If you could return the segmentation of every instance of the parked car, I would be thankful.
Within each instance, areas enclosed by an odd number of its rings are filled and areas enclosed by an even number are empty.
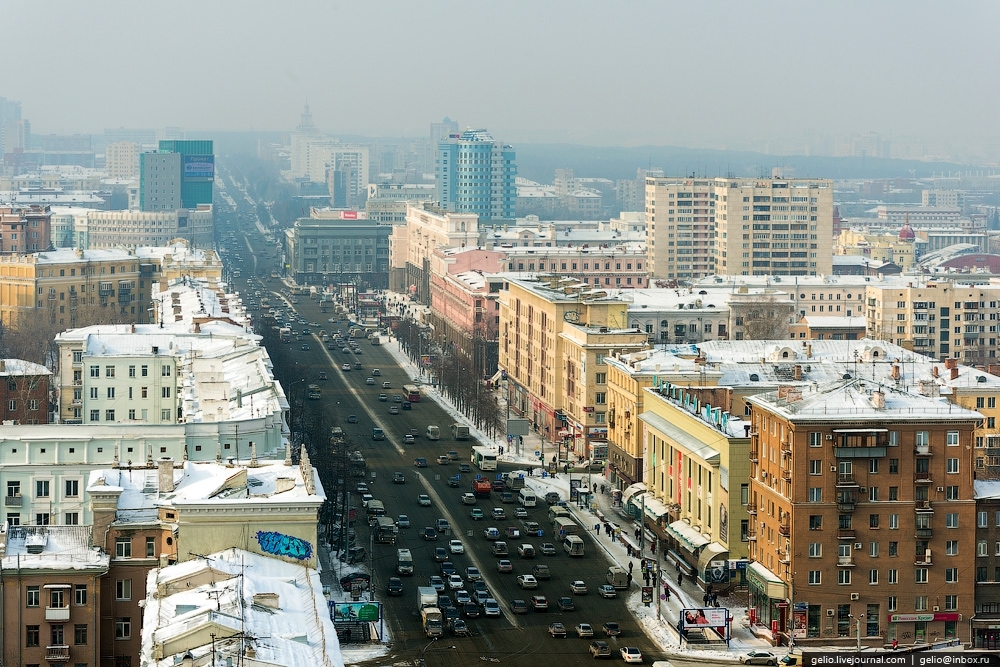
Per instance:
[[[353,582],[357,581],[361,583],[362,589],[367,589],[371,579],[369,574],[361,572],[353,572],[340,578],[339,582],[341,585],[343,591],[348,592],[352,590]]]
[[[740,661],[742,664],[755,665],[777,665],[778,657],[773,653],[768,651],[758,650],[753,650],[740,656]]]

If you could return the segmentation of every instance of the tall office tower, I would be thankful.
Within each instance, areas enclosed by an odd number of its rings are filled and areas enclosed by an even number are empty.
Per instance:
[[[477,129],[450,136],[438,142],[435,164],[436,184],[436,195],[441,208],[450,212],[478,214],[480,220],[514,220],[516,195],[515,181],[516,171],[514,147],[495,140],[485,129]]]
[[[737,179],[715,178],[716,216],[716,272],[725,275],[832,275],[833,216],[833,182],[825,179]]]
[[[130,141],[121,141],[107,145],[105,149],[106,166],[105,171],[110,179],[122,181],[135,180],[139,175],[139,162],[140,148],[138,144]]]
[[[21,102],[0,97],[0,164],[4,159],[4,155],[14,152],[19,149],[23,150],[27,148],[27,121],[22,120],[21,111]]]
[[[712,179],[646,177],[647,242],[648,264],[653,278],[672,280],[700,278],[715,273],[715,204]]]
[[[195,209],[202,204],[212,205],[214,170],[213,142],[209,140],[165,140],[159,142],[159,150],[155,153],[144,153],[140,155],[140,211],[168,211],[180,208]]]

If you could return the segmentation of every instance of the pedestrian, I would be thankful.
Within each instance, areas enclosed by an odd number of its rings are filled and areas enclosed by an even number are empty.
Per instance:
[[[893,638],[892,643],[892,648],[894,651],[897,650],[898,646],[898,640],[895,638]]]
[[[669,600],[670,598],[670,592],[669,588],[665,583],[664,585],[664,595],[665,599]]]
[[[628,568],[629,572],[632,572],[634,563],[635,562],[631,561],[628,564]]]
[[[680,586],[682,585],[683,577],[683,575],[679,573],[677,577],[677,585]]]
[[[595,529],[594,527],[595,533],[596,534],[600,535],[600,524],[598,523],[599,524],[595,524]]]
[[[631,585],[633,578],[632,574],[630,571],[627,575],[627,581],[629,586]]]

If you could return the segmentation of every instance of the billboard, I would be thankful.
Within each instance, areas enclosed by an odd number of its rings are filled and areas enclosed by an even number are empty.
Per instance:
[[[183,178],[186,180],[210,180],[214,178],[214,155],[184,155],[182,164]]]
[[[711,608],[683,609],[680,613],[680,625],[682,630],[688,626],[707,626],[717,628],[726,628],[729,617],[729,612],[727,608],[709,607]]]
[[[336,602],[332,601],[328,603],[332,609],[334,622],[351,621],[378,621],[380,618],[380,604],[376,602]]]

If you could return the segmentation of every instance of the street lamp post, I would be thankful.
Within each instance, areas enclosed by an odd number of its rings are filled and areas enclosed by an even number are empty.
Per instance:
[[[861,643],[861,623],[865,618],[865,614],[861,614],[853,618],[856,624],[857,646],[857,651],[861,652],[862,648]]]

